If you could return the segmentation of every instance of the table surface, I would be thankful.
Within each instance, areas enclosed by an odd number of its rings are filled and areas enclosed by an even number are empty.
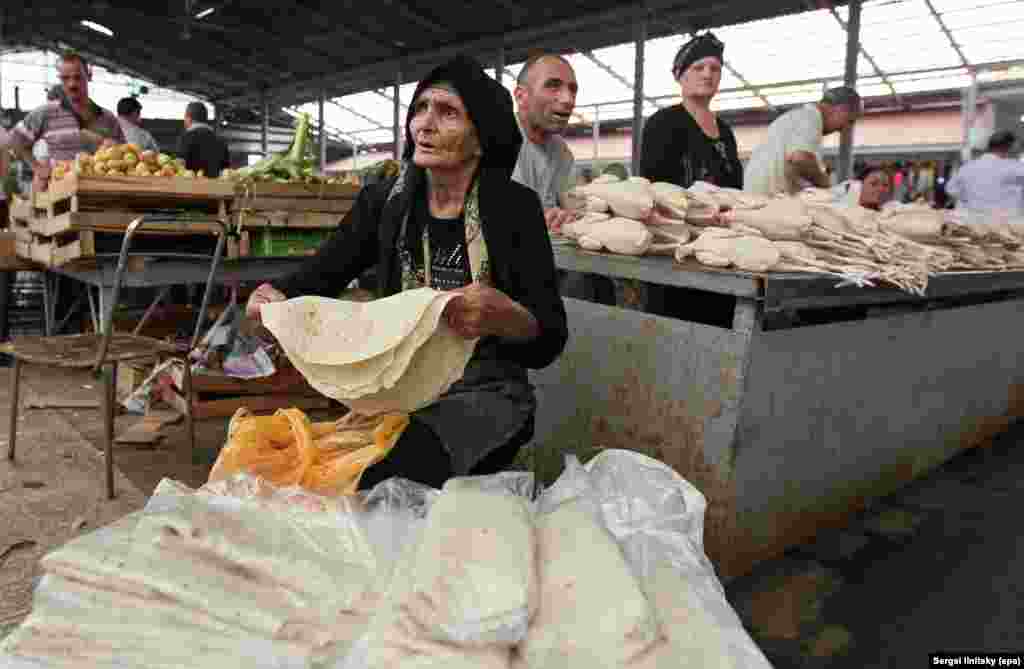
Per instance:
[[[944,273],[931,277],[925,297],[918,297],[888,286],[862,288],[854,286],[837,287],[839,279],[818,274],[789,272],[769,273],[756,273],[719,269],[701,265],[693,259],[681,264],[666,256],[627,256],[581,250],[570,243],[557,240],[554,244],[555,261],[559,269],[642,281],[655,284],[696,289],[762,301],[772,307],[817,307],[927,300],[938,298],[1024,290],[1024,271],[985,272],[977,271]]]
[[[136,288],[205,283],[211,264],[207,257],[184,258],[156,259],[146,261],[141,268],[125,272],[122,286]],[[300,266],[308,258],[304,257],[249,257],[222,260],[216,279],[217,283],[271,281],[284,277]],[[88,268],[63,267],[53,268],[54,272],[97,287],[111,287],[113,283],[116,269],[114,259],[100,258],[97,266]]]
[[[634,279],[654,284],[696,289],[764,302],[770,308],[803,308],[913,301],[1024,290],[1024,271],[986,272],[954,272],[937,275],[930,279],[928,291],[923,298],[886,286],[863,288],[852,286],[837,287],[839,280],[833,277],[806,273],[757,273],[709,268],[693,260],[680,264],[670,257],[658,256],[639,257],[584,251],[563,240],[554,240],[554,254],[557,267],[562,270],[596,274],[614,278]],[[205,282],[209,268],[209,260],[201,257],[149,260],[141,268],[125,273],[124,287],[157,287],[187,283],[196,284]],[[308,258],[303,257],[253,257],[224,260],[216,278],[217,283],[271,281],[284,277],[299,267]],[[101,258],[96,266],[88,268],[53,268],[54,272],[99,287],[111,287],[115,273],[114,258]]]

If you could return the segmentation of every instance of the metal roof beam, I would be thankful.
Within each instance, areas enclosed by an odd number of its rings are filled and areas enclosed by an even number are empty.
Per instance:
[[[393,8],[402,16],[418,26],[439,33],[448,33],[450,28],[438,22],[432,18],[413,8],[401,0],[380,0],[382,5]]]
[[[606,11],[585,14],[575,18],[553,21],[541,26],[508,31],[501,35],[491,35],[475,40],[430,49],[353,67],[335,74],[311,78],[273,89],[270,94],[276,98],[303,102],[307,90],[317,91],[345,86],[355,88],[370,88],[379,87],[389,80],[399,66],[403,66],[409,80],[414,80],[431,67],[460,53],[482,54],[492,52],[495,42],[503,40],[508,52],[525,52],[535,48],[564,48],[567,35],[597,35],[590,42],[594,44],[608,45],[616,43],[607,36],[598,35],[602,31],[623,31],[631,25],[636,13],[634,6],[620,6]],[[695,17],[714,16],[736,8],[738,3],[725,0],[698,7],[692,5],[680,10],[680,0],[647,0],[646,11],[660,20],[691,20]],[[752,12],[752,17],[759,17],[767,11]],[[767,5],[742,5],[746,11],[750,7],[763,7]],[[235,98],[253,98],[255,93]]]
[[[635,90],[633,82],[625,78],[610,66],[605,63],[595,56],[592,51],[587,50],[579,53],[590,61],[600,69],[608,74],[614,79],[622,84],[632,91]],[[644,95],[642,100],[658,108],[662,106],[655,100],[648,96]]]
[[[347,112],[372,124],[375,128],[389,131],[393,129],[389,126],[386,126],[382,124],[377,120],[370,117],[358,111],[351,107],[342,104],[333,99],[327,101],[339,108]]]
[[[68,34],[59,40],[88,55],[97,55],[109,63],[109,69],[126,70],[142,78],[152,80],[159,85],[173,88],[179,84],[191,89],[196,84],[207,89],[230,88],[233,81],[231,77],[198,67],[194,62],[181,59],[167,53],[121,41],[116,46],[103,44],[98,40],[92,40],[83,36]],[[158,77],[142,75],[133,67],[124,63],[126,55],[131,62],[144,61],[153,72],[163,72],[165,76],[175,77],[161,82]],[[57,52],[62,50],[56,42],[49,42],[44,48]],[[235,87],[240,89],[243,85],[235,83]]]
[[[882,83],[889,87],[891,95],[898,105],[902,107],[906,106],[903,97],[895,89],[888,75],[877,63],[870,55],[858,40],[858,44],[859,52],[871,66],[875,71],[875,76],[881,79]],[[833,6],[830,2],[828,8],[830,12],[840,25],[844,31],[848,31],[847,23],[840,17],[834,5]]]
[[[372,92],[379,96],[384,98],[393,104],[395,102],[395,98],[391,95],[383,91],[387,89],[374,89]],[[408,110],[408,105],[400,102],[401,106],[407,110]],[[389,126],[387,129],[391,129]]]
[[[955,40],[951,32],[940,15],[935,8],[932,0],[924,0],[925,4],[942,31],[945,35],[954,51],[955,51],[961,62],[966,67],[970,67],[970,64],[958,43]]]

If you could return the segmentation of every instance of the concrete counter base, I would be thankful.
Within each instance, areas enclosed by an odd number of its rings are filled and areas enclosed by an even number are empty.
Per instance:
[[[738,297],[733,329],[725,329],[566,298],[571,337],[565,353],[554,365],[533,375],[539,401],[534,463],[543,479],[557,475],[565,452],[587,456],[602,448],[631,448],[665,461],[704,492],[709,501],[705,537],[707,550],[723,578],[733,578],[824,529],[842,525],[850,515],[967,448],[980,444],[1024,412],[1024,301],[1011,299],[961,307],[920,310],[823,325],[764,331],[763,301]]]

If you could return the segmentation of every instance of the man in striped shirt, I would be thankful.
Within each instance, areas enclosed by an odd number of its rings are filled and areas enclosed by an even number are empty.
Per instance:
[[[53,160],[73,160],[80,151],[93,152],[106,142],[125,143],[125,137],[117,117],[91,100],[88,95],[88,83],[91,76],[89,65],[80,54],[67,52],[62,55],[58,65],[63,94],[60,100],[50,102],[28,113],[10,134],[8,143],[15,155],[33,166],[34,186],[37,190],[45,190]],[[49,162],[36,160],[31,149],[40,140],[45,140],[49,151]]]

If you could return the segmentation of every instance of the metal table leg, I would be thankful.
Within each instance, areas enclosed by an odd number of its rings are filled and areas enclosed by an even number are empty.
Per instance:
[[[15,357],[13,363],[12,371],[11,402],[8,453],[8,460],[13,461],[15,457],[15,453],[19,407],[19,396],[21,369],[22,363],[20,359]]]
[[[84,298],[82,294],[79,294],[60,322],[56,324],[53,331],[54,335],[58,335],[64,328],[70,319],[80,307]]]
[[[111,313],[115,307],[113,303],[114,290],[113,286],[107,286],[105,285],[98,288],[99,298],[99,307],[100,329],[102,329],[103,323],[107,322],[107,317],[112,315]]]
[[[52,300],[50,285],[50,277],[49,273],[44,273],[42,282],[43,286],[43,333],[46,337],[51,335],[49,316],[50,310],[50,304]]]
[[[113,450],[116,404],[116,381],[118,364],[116,362],[104,366],[102,373],[103,379],[102,390],[103,396],[102,407],[104,414],[104,439],[105,461],[105,474],[108,499],[115,499],[114,480]]]
[[[156,297],[144,313],[142,317],[133,332],[134,335],[139,335],[146,323],[158,306],[167,296],[171,290],[172,286],[166,286],[161,288]]]
[[[93,297],[92,290],[92,286],[88,284],[85,284],[85,288],[88,299],[91,321],[93,326],[93,330],[95,333],[99,333],[101,328],[95,299]]]
[[[49,302],[49,309],[47,315],[46,331],[48,336],[56,335],[56,312],[60,297],[60,275],[52,275],[52,290]]]

